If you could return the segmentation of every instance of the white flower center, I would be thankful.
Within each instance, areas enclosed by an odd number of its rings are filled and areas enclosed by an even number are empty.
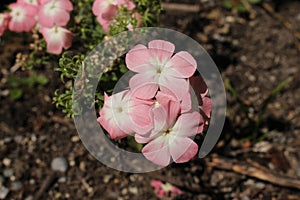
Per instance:
[[[156,57],[150,60],[150,62],[151,64],[154,68],[157,75],[158,76],[160,76],[163,72],[166,66],[167,67],[168,67],[168,63],[169,59],[168,58],[164,58],[161,60],[157,57]]]
[[[116,0],[106,0],[108,1],[104,1],[102,5],[105,9],[106,8],[111,5],[117,6],[117,4]]]
[[[13,9],[11,13],[12,19],[12,20],[17,22],[21,22],[23,21],[26,14],[26,11],[20,7],[17,7]]]
[[[47,14],[51,16],[55,15],[59,12],[60,8],[58,4],[60,3],[57,1],[52,1],[48,3],[44,6],[44,10]]]

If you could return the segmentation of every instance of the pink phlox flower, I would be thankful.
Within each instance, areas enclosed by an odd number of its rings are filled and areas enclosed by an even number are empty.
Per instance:
[[[180,114],[180,103],[173,99],[169,99],[162,95],[162,99],[160,100],[160,104],[153,109],[154,121],[154,127],[150,134],[145,136],[138,136],[136,135],[135,139],[139,142],[148,142],[142,150],[143,155],[149,160],[158,165],[167,166],[170,162],[171,157],[175,163],[179,163],[186,162],[195,156],[198,150],[198,145],[191,139],[189,137],[196,135],[200,122],[201,118],[199,113],[197,112],[186,113]],[[159,93],[156,98],[159,99]]]
[[[155,193],[158,198],[162,198],[173,197],[184,194],[183,193],[182,190],[181,190],[175,186],[169,183],[165,183],[165,184],[158,180],[152,180],[150,184],[151,184],[152,187],[154,187]]]
[[[40,0],[41,5],[39,10],[38,17],[39,22],[41,26],[50,28],[54,26],[54,25],[61,26],[66,26],[70,18],[70,11],[74,10],[73,9],[73,6],[70,0]]]
[[[10,18],[10,15],[7,13],[0,13],[0,35],[1,37],[6,30],[7,30]]]
[[[92,10],[94,15],[98,16],[97,17],[97,20],[101,25],[106,33],[109,31],[109,27],[112,23],[114,18],[116,15],[118,10],[121,6],[125,7],[129,10],[133,10],[135,8],[135,4],[132,1],[128,0],[96,0],[93,4]]]
[[[55,26],[51,28],[43,27],[41,27],[40,31],[45,39],[47,44],[47,51],[54,54],[61,54],[63,48],[66,49],[67,49],[71,46],[73,37],[73,34],[68,30],[62,27],[56,26]]]
[[[154,97],[158,90],[168,93],[164,90],[167,89],[176,95],[176,97],[181,100],[185,98],[189,93],[189,83],[187,79],[193,75],[196,70],[197,63],[196,62],[192,55],[185,51],[178,52],[173,56],[175,48],[174,44],[163,40],[153,40],[148,43],[148,48],[143,45],[138,45],[128,52],[126,56],[126,64],[129,69],[137,73],[136,75],[132,77],[129,83],[131,89],[135,91],[135,95],[139,98],[146,99],[150,99]]]
[[[108,97],[105,93],[104,105],[100,111],[100,116],[97,120],[109,134],[112,139],[119,139],[127,136],[135,132],[142,134],[148,133],[153,127],[153,121],[150,111],[154,101],[149,100],[147,101],[134,98],[131,94],[129,90],[125,90]]]
[[[9,22],[9,30],[16,32],[23,32],[21,31],[29,32],[36,24],[36,19],[35,17],[38,11],[37,7],[24,3],[20,3],[22,2],[18,3],[13,3],[9,5],[9,7],[11,10],[10,14],[11,18],[11,19]]]

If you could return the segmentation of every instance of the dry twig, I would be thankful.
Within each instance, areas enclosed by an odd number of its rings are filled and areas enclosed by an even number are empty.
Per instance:
[[[258,166],[258,163],[254,166],[248,163],[242,162],[235,160],[226,159],[226,158],[215,157],[210,160],[207,160],[207,165],[216,168],[226,170],[233,171],[240,174],[255,178],[261,180],[266,181],[275,185],[281,186],[284,187],[292,188],[300,190],[300,181],[298,180],[287,177],[268,171],[262,166]]]

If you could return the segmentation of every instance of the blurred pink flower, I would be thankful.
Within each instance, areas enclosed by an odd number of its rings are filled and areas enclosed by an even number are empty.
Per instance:
[[[13,3],[9,5],[9,7],[11,10],[10,14],[11,18],[10,22],[9,23],[9,30],[16,32],[20,32],[24,31],[29,32],[36,24],[36,19],[35,17],[37,13],[37,7],[24,3]]]
[[[54,26],[54,25],[61,26],[66,26],[70,18],[70,13],[68,12],[72,11],[73,7],[72,3],[68,0],[40,0],[41,5],[39,10],[38,17],[39,22],[41,26],[50,28]]]
[[[199,112],[185,113],[180,115],[180,103],[177,101],[164,95],[159,93],[156,98],[158,99],[159,105],[153,109],[154,121],[154,127],[150,134],[146,136],[135,136],[139,143],[145,143],[149,142],[142,150],[143,155],[149,160],[158,165],[166,166],[170,163],[170,159],[172,156],[173,161],[177,163],[187,162],[194,157],[198,150],[197,144],[191,139],[189,137],[197,134],[197,132],[200,122],[201,118]]]
[[[153,98],[158,90],[167,93],[166,89],[174,94],[180,100],[184,99],[189,93],[189,83],[187,79],[193,75],[196,70],[197,63],[196,62],[192,55],[185,51],[178,52],[173,56],[175,48],[174,44],[163,40],[153,40],[148,43],[148,48],[143,45],[138,45],[128,52],[126,56],[126,63],[128,68],[138,74],[132,77],[129,83],[130,87],[138,98],[147,99]]]
[[[127,136],[132,133],[137,132],[144,134],[149,132],[153,127],[152,119],[151,114],[151,108],[154,102],[150,100],[149,101],[141,100],[134,98],[128,90],[127,90],[114,94],[109,97],[105,94],[104,105],[100,112],[100,116],[97,120],[103,127],[108,132],[112,139],[119,139]]]
[[[116,15],[118,10],[121,6],[125,7],[129,10],[133,10],[135,8],[135,4],[132,1],[128,0],[97,0],[95,1],[94,1],[92,9],[94,15],[98,16],[97,17],[98,22],[102,25],[104,32],[108,33],[107,32],[109,31],[109,27],[112,23],[114,18]]]
[[[43,27],[41,27],[40,31],[45,39],[47,44],[47,51],[54,54],[61,54],[63,48],[66,49],[67,49],[71,46],[73,37],[73,34],[68,30],[62,27],[56,26],[55,26],[51,28]]]
[[[155,193],[158,198],[161,198],[174,197],[178,195],[182,195],[183,193],[180,189],[174,186],[169,183],[165,183],[165,184],[158,180],[152,180],[150,184],[151,184],[152,187],[154,187]]]
[[[10,15],[7,13],[0,13],[0,35],[1,37],[6,30],[7,30],[9,21],[10,19]]]

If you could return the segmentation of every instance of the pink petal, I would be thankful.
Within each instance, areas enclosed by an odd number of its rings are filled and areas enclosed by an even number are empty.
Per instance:
[[[147,144],[142,150],[143,155],[149,160],[156,164],[161,166],[165,166],[169,165],[170,161],[170,157],[169,148],[164,136],[160,136]]]
[[[56,25],[61,26],[66,26],[69,20],[70,20],[70,16],[68,12],[63,10],[62,11],[53,16],[53,21],[54,21]]]
[[[207,118],[210,118],[211,116],[212,106],[212,102],[211,98],[205,97],[203,97],[202,100],[203,103],[201,107],[202,111],[204,112]]]
[[[59,7],[67,11],[72,11],[73,9],[73,7],[72,3],[68,0],[59,0]]]
[[[197,134],[198,127],[201,122],[201,117],[200,113],[196,112],[191,112],[193,113],[185,113],[181,115],[180,115],[173,128],[172,129],[176,134],[178,137],[189,137]]]
[[[137,134],[144,135],[150,132],[153,128],[152,109],[153,104],[154,104],[153,100],[147,100],[149,101],[143,100],[141,100],[134,98],[130,101],[134,103],[133,104],[130,108],[130,116],[129,116],[132,121],[133,127],[132,127],[135,133],[136,132]]]
[[[181,100],[186,99],[186,96],[190,96],[189,89],[189,85],[188,81],[184,79],[180,79],[165,75],[164,76],[160,76],[159,83],[160,86],[164,86],[159,88],[161,89],[161,91],[168,94],[170,93],[170,91],[175,95],[177,99]],[[166,91],[167,88],[169,91]]]
[[[152,180],[150,184],[152,187],[157,188],[161,187],[163,184],[161,181],[156,180]]]
[[[174,124],[181,110],[181,106],[178,100],[173,97],[175,96],[172,96],[165,94],[161,92],[158,92],[156,96],[156,99],[159,104],[161,104],[164,109],[166,113],[166,119],[167,123],[166,126],[168,127],[172,127]]]
[[[152,140],[153,140],[153,138],[147,137],[142,136],[138,134],[136,134],[134,135],[136,142],[143,144],[148,143]]]
[[[93,14],[97,16],[101,14],[103,2],[106,0],[95,0],[92,6],[92,10]]]
[[[142,45],[138,45],[127,53],[125,59],[127,68],[135,72],[142,73],[149,68],[153,68],[152,67],[150,63],[151,57],[149,50],[145,48],[144,49]]]
[[[40,9],[38,16],[38,20],[40,24],[44,27],[52,28],[51,27],[53,26],[54,22],[54,21],[53,17],[49,18],[48,17],[47,13],[45,13],[44,9]]]
[[[197,63],[196,61],[191,54],[185,51],[181,51],[181,52],[175,54],[168,63],[170,66],[168,70],[169,75],[172,76],[179,78],[188,78],[192,76],[195,72],[197,67]]]
[[[114,20],[112,19],[116,16],[118,9],[116,6],[112,5],[109,6],[105,8],[101,11],[101,16],[103,19],[110,20]]]
[[[97,120],[109,134],[112,140],[113,139],[120,139],[128,136],[128,134],[127,134],[120,129],[119,130],[118,126],[114,126],[109,123],[111,122],[107,122],[104,118],[103,116],[100,116]]]
[[[155,54],[159,56],[160,60],[164,59],[162,58],[166,58],[168,59],[173,55],[175,48],[174,44],[171,43],[167,41],[161,40],[153,40],[148,43],[149,49],[154,50]]]
[[[73,36],[73,35],[70,31],[66,31],[65,34],[63,48],[66,49],[70,48],[72,44]]]
[[[163,130],[168,128],[167,123],[168,118],[167,111],[163,106],[157,106],[159,107],[155,107],[154,106],[153,111],[154,127],[149,137],[152,138],[163,131]]]
[[[129,82],[129,85],[132,91],[133,96],[143,99],[152,99],[155,95],[158,89],[158,85],[155,81],[155,76],[150,73],[145,73],[147,74],[137,74],[132,77]]]
[[[169,147],[172,158],[176,163],[182,163],[187,162],[193,158],[196,154],[198,150],[198,146],[194,141],[189,138],[174,137]]]
[[[187,94],[183,95],[182,97],[178,97],[178,93],[177,95],[173,92],[167,88],[163,86],[160,86],[160,92],[161,90],[164,94],[168,95],[173,96],[175,97],[177,101],[181,102],[181,113],[183,113],[190,112],[192,107],[191,95]]]
[[[111,20],[107,20],[102,18],[100,14],[97,18],[97,20],[102,27],[105,33],[108,33],[109,32],[109,28],[111,24],[113,21]]]

